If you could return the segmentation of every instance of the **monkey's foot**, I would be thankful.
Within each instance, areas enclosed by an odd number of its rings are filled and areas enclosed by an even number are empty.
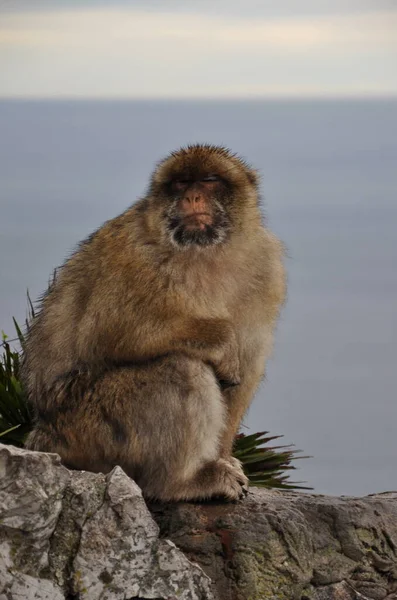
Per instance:
[[[245,475],[241,461],[236,458],[232,456],[227,456],[229,457],[224,457],[227,462],[231,464],[231,465],[235,470],[239,472],[242,481],[242,485],[246,486],[248,488],[249,481],[247,476]]]
[[[236,466],[232,465],[230,461],[221,458],[214,464],[215,472],[215,483],[213,493],[214,496],[221,496],[230,501],[234,501],[244,497],[247,493],[247,479],[242,470],[240,465]]]
[[[143,489],[144,494],[149,498],[165,501],[203,501],[213,498],[222,498],[228,501],[235,501],[244,497],[248,491],[246,483],[246,478],[241,469],[240,465],[234,466],[226,459],[220,458],[218,460],[210,462],[203,466],[193,479],[180,483],[176,482],[170,477],[165,485],[163,484],[161,490],[151,490],[147,487]]]

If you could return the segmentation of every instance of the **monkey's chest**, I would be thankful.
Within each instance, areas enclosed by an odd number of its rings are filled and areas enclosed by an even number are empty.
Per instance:
[[[184,304],[187,310],[193,314],[205,316],[222,317],[230,316],[230,312],[233,308],[238,294],[238,284],[230,277],[226,277],[222,274],[207,272],[203,273],[190,273],[181,281],[174,283],[171,289],[171,300],[175,293]]]
[[[244,329],[250,326],[252,319],[257,320],[253,313],[257,295],[252,288],[252,278],[246,266],[234,262],[224,261],[220,265],[216,262],[191,265],[174,271],[173,276],[169,281],[169,298],[171,302],[176,301],[180,302],[190,314],[198,317],[231,318],[234,324],[239,325]]]

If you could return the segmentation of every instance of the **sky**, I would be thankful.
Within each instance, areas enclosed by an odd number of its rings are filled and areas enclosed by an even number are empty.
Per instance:
[[[0,98],[200,98],[384,96],[397,96],[397,0],[208,0],[106,0],[0,0]]]

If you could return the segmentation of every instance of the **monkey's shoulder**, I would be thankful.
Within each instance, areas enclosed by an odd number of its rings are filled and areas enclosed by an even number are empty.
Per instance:
[[[267,228],[263,227],[258,232],[252,250],[249,273],[251,274],[252,284],[256,289],[260,297],[267,303],[269,302],[279,304],[284,303],[286,292],[286,277],[285,262],[286,250],[282,241],[271,231]]]
[[[254,271],[267,271],[270,265],[283,267],[286,251],[285,246],[281,240],[268,228],[261,226],[247,239],[246,245],[246,249],[243,248],[245,258],[250,264]]]
[[[133,236],[136,229],[139,224],[139,213],[135,207],[130,207],[122,213],[113,218],[108,220],[84,240],[80,243],[79,248],[84,251],[91,248],[100,249],[108,249],[112,252],[112,248],[116,248],[121,245],[125,245]]]
[[[76,250],[65,264],[66,268],[74,270],[81,268],[91,271],[101,272],[103,277],[109,271],[115,274],[119,270],[136,262],[139,258],[138,245],[139,231],[139,213],[132,207],[121,214],[107,221],[78,245]]]
[[[259,239],[258,242],[258,246],[262,251],[264,253],[271,256],[277,257],[282,261],[285,254],[285,246],[283,242],[279,239],[277,235],[272,232],[268,227],[262,226],[260,229]]]

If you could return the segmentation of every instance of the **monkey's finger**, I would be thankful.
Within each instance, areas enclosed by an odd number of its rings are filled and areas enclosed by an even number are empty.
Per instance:
[[[244,473],[245,472],[242,472],[237,475],[237,480],[242,487],[248,487],[248,483],[249,481],[247,477]]]
[[[242,486],[242,492],[244,497],[246,497],[247,496],[249,492],[248,485],[246,484]]]

